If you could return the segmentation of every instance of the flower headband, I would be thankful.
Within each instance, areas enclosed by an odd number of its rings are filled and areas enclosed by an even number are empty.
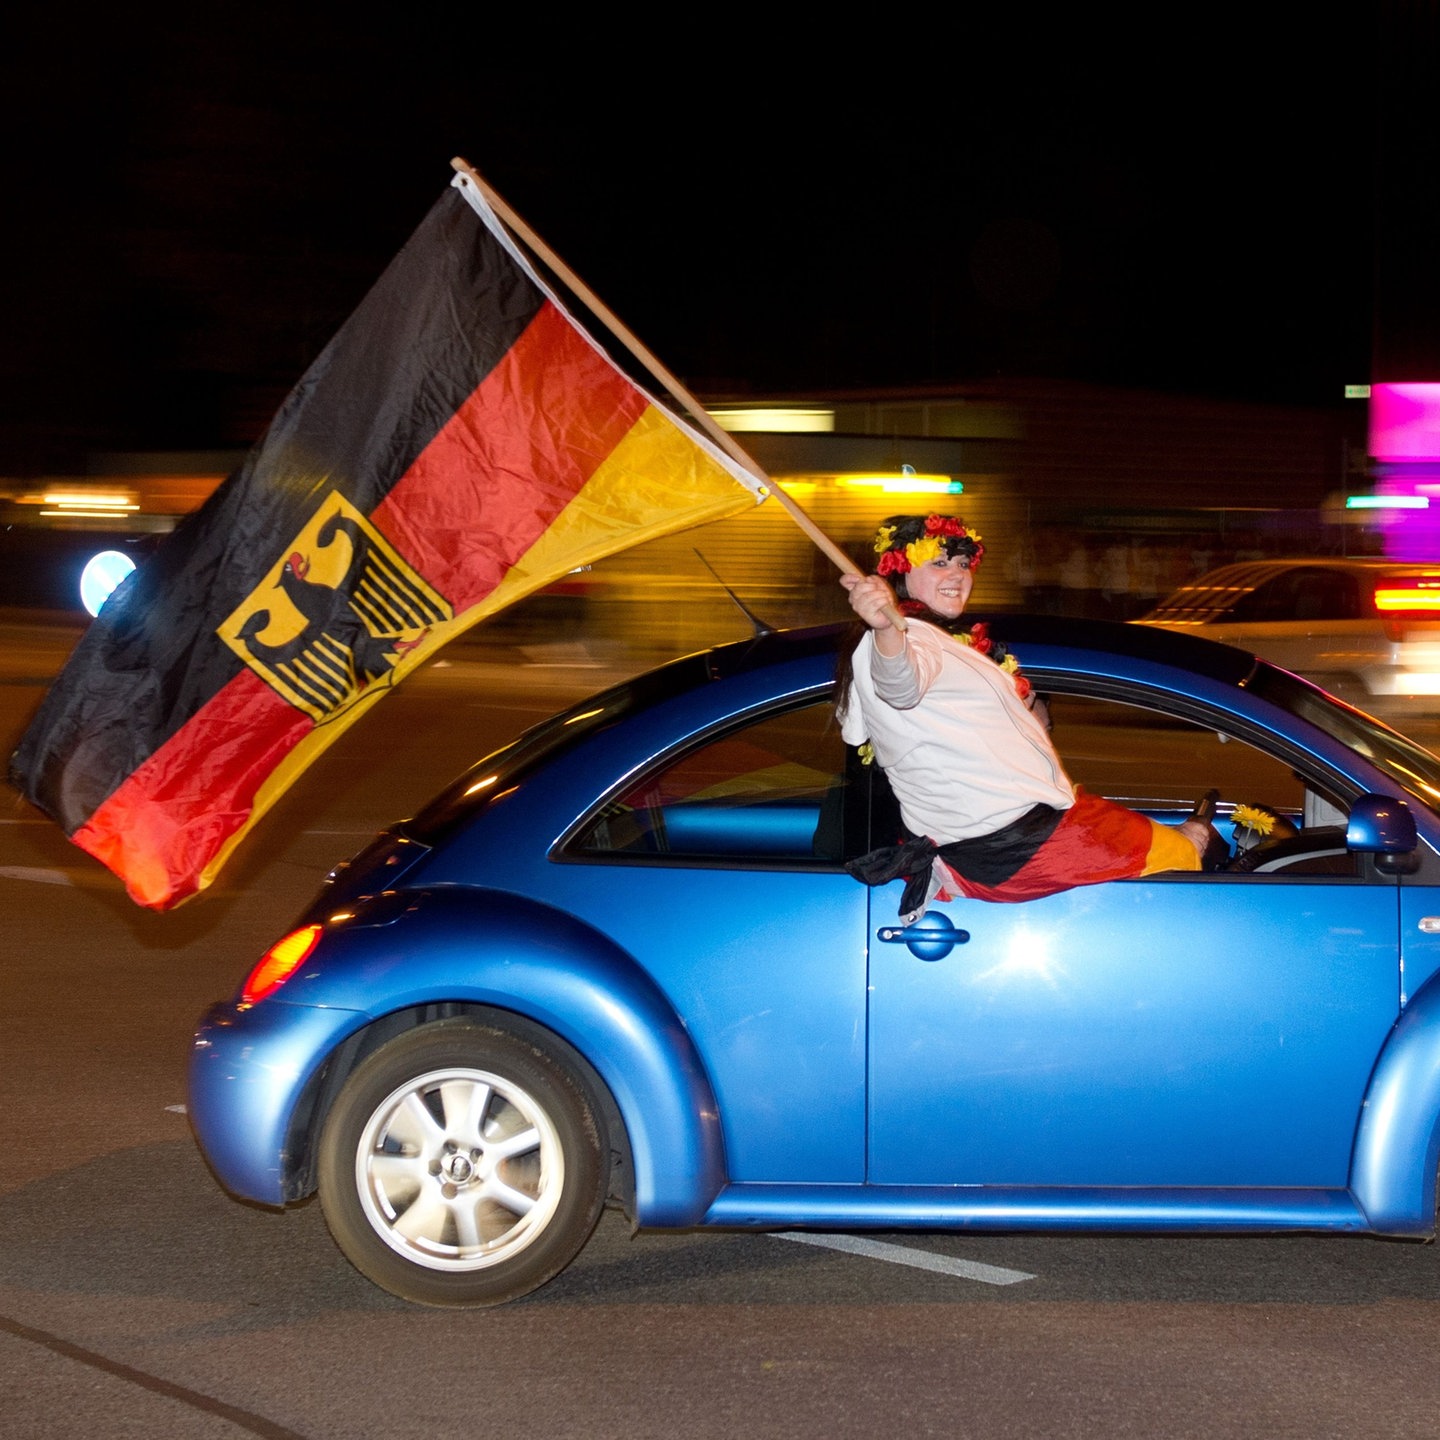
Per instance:
[[[877,567],[879,575],[904,574],[943,555],[949,557],[964,556],[971,571],[978,567],[985,551],[980,535],[957,517],[932,514],[928,516],[896,516],[885,521],[878,530],[873,548],[880,557]]]

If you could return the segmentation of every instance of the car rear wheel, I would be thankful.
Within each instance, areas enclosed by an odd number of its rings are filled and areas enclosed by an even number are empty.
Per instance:
[[[358,1067],[344,1086],[323,1126],[318,1159],[319,1192],[326,1221],[340,1249],[361,1273],[389,1292],[419,1303],[452,1306],[491,1306],[525,1295],[550,1280],[574,1258],[594,1230],[605,1196],[602,1148],[594,1113],[582,1086],[557,1059],[506,1031],[463,1020],[430,1024],[393,1040]]]

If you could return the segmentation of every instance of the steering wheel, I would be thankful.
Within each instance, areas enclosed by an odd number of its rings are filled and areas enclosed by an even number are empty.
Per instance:
[[[1273,874],[1286,872],[1320,874],[1344,874],[1353,872],[1354,864],[1346,843],[1346,826],[1314,826],[1307,829],[1265,840],[1240,852],[1226,868],[1233,873]]]

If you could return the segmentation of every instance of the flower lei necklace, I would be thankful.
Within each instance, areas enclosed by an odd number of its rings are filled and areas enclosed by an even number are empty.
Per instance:
[[[1018,660],[1003,643],[990,637],[986,622],[975,622],[967,631],[951,632],[961,643],[974,649],[980,654],[987,655],[1013,678],[1018,696],[1023,700],[1028,698],[1032,690],[1031,681],[1021,673]]]
[[[1013,678],[1018,696],[1023,700],[1028,698],[1032,689],[1031,682],[1022,674],[1018,660],[1003,642],[991,636],[987,622],[975,622],[966,629],[943,627],[961,644],[991,658],[1004,671]],[[900,601],[899,610],[907,616],[924,617],[929,613],[924,605],[912,600]]]

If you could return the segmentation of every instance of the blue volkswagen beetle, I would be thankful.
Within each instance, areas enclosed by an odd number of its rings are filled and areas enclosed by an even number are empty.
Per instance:
[[[830,709],[838,627],[770,634],[680,660],[566,710],[486,759],[335,872],[299,922],[201,1022],[191,1051],[190,1116],[212,1170],[234,1195],[278,1208],[316,1192],[339,1248],[371,1281],[414,1302],[493,1305],[540,1287],[578,1254],[608,1201],[643,1227],[910,1228],[1015,1231],[1355,1232],[1428,1239],[1435,1227],[1440,1070],[1440,759],[1381,724],[1243,651],[1145,627],[1001,616],[992,623],[1048,700],[1056,744],[1077,784],[1175,822],[1212,786],[1234,857],[1226,868],[1090,886],[1022,904],[943,903],[906,927],[896,918],[903,882],[870,890],[847,874],[843,861],[895,837],[883,782],[843,747]]]

